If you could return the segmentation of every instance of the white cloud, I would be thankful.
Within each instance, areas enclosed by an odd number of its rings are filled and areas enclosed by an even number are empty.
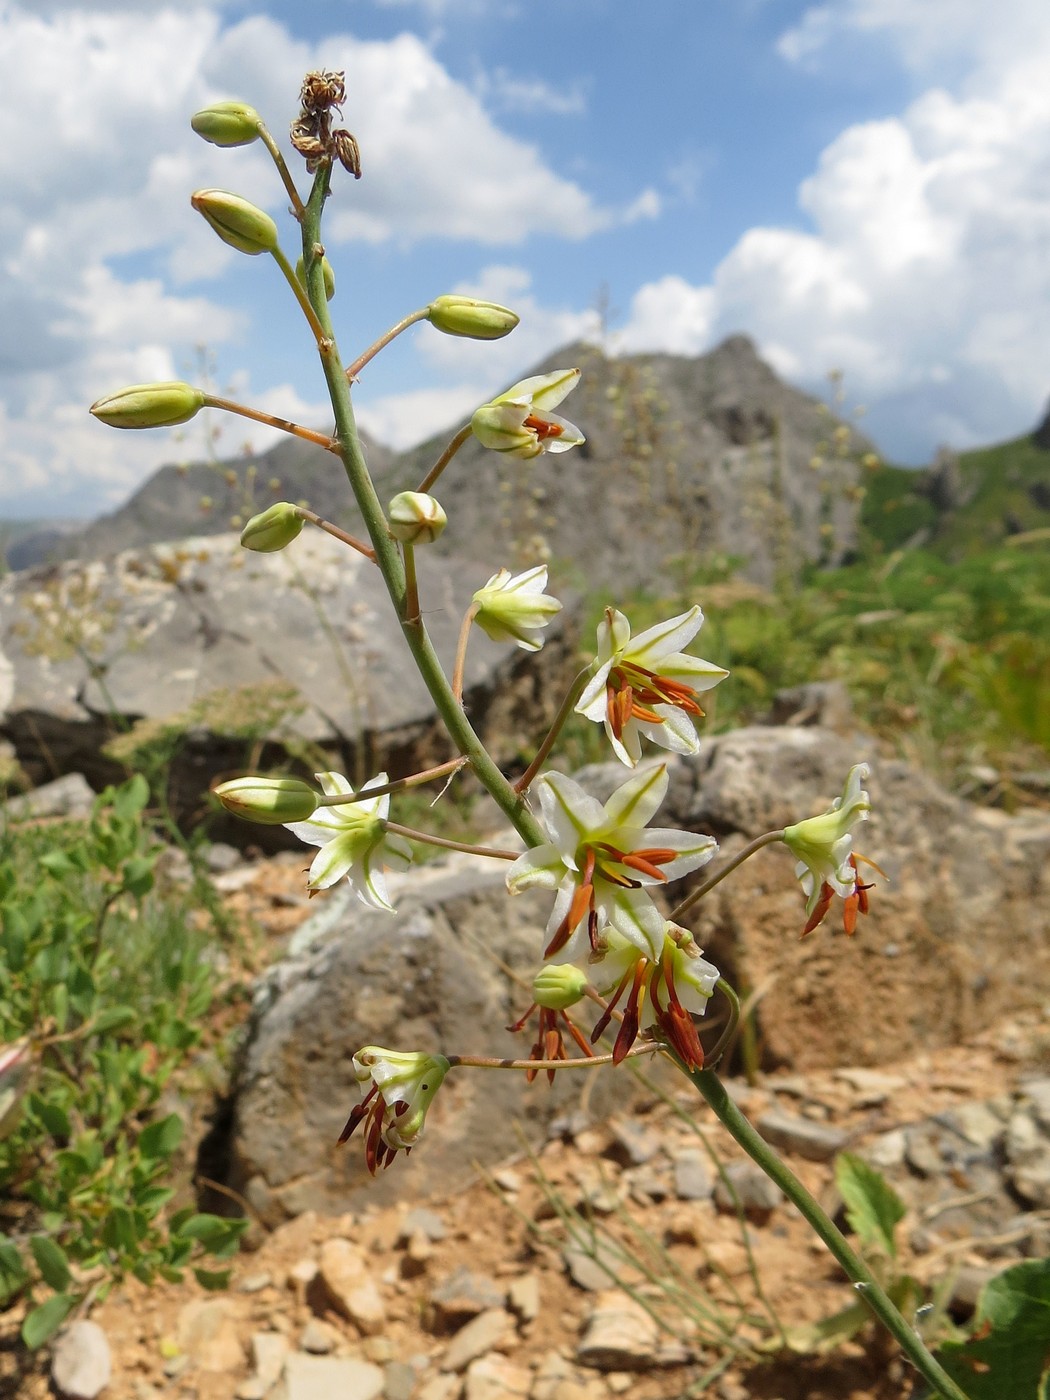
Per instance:
[[[509,112],[528,113],[541,112],[561,116],[580,115],[587,109],[584,84],[578,80],[565,86],[552,85],[537,77],[525,78],[501,66],[492,72],[482,71],[477,75],[474,85],[475,93],[492,109]]]
[[[0,150],[0,410],[6,430],[0,455],[0,501],[4,510],[39,509],[64,496],[67,511],[82,502],[111,502],[174,453],[166,435],[108,433],[86,416],[86,404],[120,384],[176,377],[197,341],[219,348],[260,330],[198,288],[238,259],[189,208],[193,188],[229,185],[283,219],[285,199],[262,147],[224,153],[189,133],[188,115],[212,99],[247,93],[280,138],[293,114],[301,76],[312,67],[346,66],[349,94],[344,118],[362,142],[366,176],[353,190],[353,213],[331,221],[331,239],[403,240],[461,238],[483,243],[515,242],[535,232],[578,238],[622,219],[651,216],[655,206],[645,191],[621,211],[600,208],[581,187],[554,172],[535,148],[502,132],[470,90],[453,80],[420,39],[406,33],[387,43],[362,43],[340,35],[313,46],[294,39],[282,25],[263,15],[224,23],[217,4],[75,3],[0,0],[0,85],[5,101],[5,137]],[[262,384],[255,400],[285,402],[287,394]],[[434,415],[419,409],[424,432]]]
[[[977,1],[927,0],[917,7],[898,0],[847,0],[810,11],[782,47],[794,57],[831,42],[842,27],[882,28],[900,44],[917,43],[932,61],[936,35],[932,14],[945,23],[951,11],[975,52],[957,93],[932,87],[898,116],[851,126],[824,150],[816,170],[800,187],[799,203],[812,222],[812,232],[780,227],[753,227],[738,240],[705,287],[668,277],[637,292],[621,337],[628,348],[683,347],[696,350],[741,327],[753,333],[778,369],[814,385],[833,367],[845,371],[849,393],[870,405],[873,431],[897,424],[888,446],[903,454],[927,453],[939,433],[950,433],[959,445],[1015,434],[1034,421],[1050,388],[1050,354],[1045,325],[1050,296],[1050,82],[1050,6],[1019,0],[994,8]],[[991,32],[1022,18],[1010,44]],[[955,31],[942,44],[956,52],[963,41]],[[999,57],[991,63],[986,37]],[[1030,48],[1040,30],[1041,49]]]

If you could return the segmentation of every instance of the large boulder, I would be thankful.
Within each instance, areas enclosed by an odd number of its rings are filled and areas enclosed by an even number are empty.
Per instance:
[[[142,738],[175,739],[170,794],[179,810],[192,811],[214,775],[246,766],[252,746],[268,740],[316,767],[325,752],[346,772],[413,771],[448,756],[448,743],[398,628],[379,571],[367,559],[317,531],[307,530],[283,553],[245,552],[231,534],[125,551],[111,558],[25,570],[0,581],[0,737],[13,742],[19,761],[34,783],[71,770],[83,773],[97,787],[122,775],[121,758],[141,766],[134,747]],[[551,626],[552,641],[534,658],[475,633],[468,656],[465,691],[469,711],[498,755],[511,758],[554,717],[562,677],[572,673],[572,649],[561,626]],[[487,565],[425,557],[420,560],[420,591],[429,631],[444,662],[451,669],[461,617],[474,590],[485,582]]]

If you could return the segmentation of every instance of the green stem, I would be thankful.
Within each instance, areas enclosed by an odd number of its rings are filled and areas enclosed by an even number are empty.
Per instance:
[[[331,337],[330,321],[327,329],[322,323],[309,296],[297,277],[294,269],[280,247],[274,247],[272,254],[301,307],[317,342],[319,350],[323,356],[325,352],[325,341]],[[317,263],[320,268],[322,259],[318,258]]]
[[[759,850],[766,846],[782,839],[783,830],[767,833],[753,841],[739,853],[713,876],[678,904],[671,912],[670,919],[676,923],[684,913],[701,899],[737,868]]]
[[[729,982],[720,977],[716,985],[716,990],[721,991],[729,1002],[730,1012],[726,1026],[713,1049],[709,1052],[705,1052],[705,1062],[708,1069],[714,1069],[717,1065],[731,1042],[738,1026],[741,1010],[740,1001],[735,990]]]
[[[576,704],[593,670],[593,666],[589,665],[580,671],[574,679],[548,732],[527,769],[514,785],[517,792],[524,793],[529,788],[554,745],[561,730]]]
[[[388,532],[387,520],[365,463],[356,427],[349,384],[333,337],[328,306],[324,292],[320,232],[321,216],[330,181],[331,167],[327,162],[318,169],[303,218],[303,247],[310,300],[323,331],[318,349],[333,408],[341,456],[403,634],[421,676],[456,749],[468,759],[475,774],[529,848],[542,844],[546,838],[536,818],[496,765],[455,698],[422,620],[407,618],[407,583],[400,552]]]
[[[383,819],[382,824],[385,831],[398,835],[415,842],[449,850],[509,861],[517,860],[520,852],[463,842],[454,839],[441,837]]]
[[[427,493],[456,453],[472,434],[472,426],[468,423],[457,432],[432,468],[423,479],[417,488],[418,493]]]
[[[899,1312],[862,1259],[854,1251],[826,1213],[798,1179],[762,1138],[735,1104],[715,1072],[705,1069],[685,1072],[731,1136],[784,1193],[824,1243],[855,1286],[860,1297],[896,1340],[913,1365],[943,1400],[969,1400],[965,1394],[927,1350],[918,1335]]]
[[[290,199],[295,217],[301,221],[304,211],[304,205],[280,150],[271,134],[264,123],[260,122],[259,129],[259,136],[271,156],[283,182]]]
[[[347,533],[337,526],[304,507],[298,506],[295,510],[299,516],[319,529],[375,562],[375,552],[371,547]]]
[[[334,453],[338,453],[338,444],[327,434],[312,430],[290,421],[236,402],[206,393],[204,399],[204,406],[226,411],[251,420],[263,423],[317,445]]]
[[[345,371],[348,382],[353,383],[364,366],[399,334],[412,325],[428,317],[429,305],[405,317],[378,339],[355,360]]]

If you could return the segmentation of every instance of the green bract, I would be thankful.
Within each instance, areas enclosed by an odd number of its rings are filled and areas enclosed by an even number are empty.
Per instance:
[[[91,414],[109,426],[125,429],[139,429],[179,425],[193,418],[206,401],[203,391],[180,381],[173,381],[129,386],[95,402],[90,409]]]
[[[191,197],[191,204],[206,220],[224,242],[242,252],[251,255],[273,252],[278,244],[277,226],[270,216],[247,200],[224,190],[206,189],[195,192]]]
[[[205,140],[220,147],[235,147],[249,144],[258,138],[262,119],[253,107],[236,101],[219,101],[199,111],[191,119],[192,129]]]
[[[518,325],[519,319],[516,313],[498,304],[454,295],[444,295],[435,299],[428,308],[428,318],[434,327],[445,334],[482,340],[492,340],[504,337]]]

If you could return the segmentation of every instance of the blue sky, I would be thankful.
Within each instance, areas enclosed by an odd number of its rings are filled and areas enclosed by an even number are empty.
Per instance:
[[[587,336],[614,353],[653,349],[693,355],[742,330],[787,379],[819,393],[834,368],[881,449],[895,461],[924,462],[941,441],[961,447],[1018,434],[1036,422],[1050,387],[1050,5],[1040,0],[674,0],[281,0],[183,5],[0,0],[0,80],[5,198],[0,218],[0,515],[92,515],[115,506],[162,462],[202,456],[203,433],[113,433],[86,416],[88,403],[126,382],[196,377],[197,346],[208,346],[217,387],[276,413],[321,425],[327,416],[309,336],[273,264],[226,250],[188,204],[191,190],[214,185],[240,192],[273,212],[294,259],[295,231],[280,187],[260,147],[221,152],[194,137],[188,117],[210,99],[233,96],[255,104],[280,140],[295,112],[300,77],[312,66],[347,70],[345,122],[361,141],[364,179],[338,179],[326,236],[339,284],[333,312],[346,360],[407,312],[445,291],[470,291],[514,306],[522,326],[498,346],[454,341],[418,326],[368,368],[355,395],[360,419],[379,438],[403,448],[453,422],[561,344]],[[226,419],[220,451],[273,440]]]

